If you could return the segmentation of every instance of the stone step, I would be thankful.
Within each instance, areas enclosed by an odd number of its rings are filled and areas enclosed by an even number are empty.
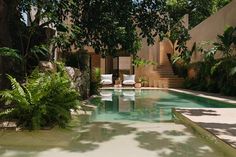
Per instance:
[[[179,77],[175,78],[161,78],[153,80],[152,84],[149,84],[152,86],[162,88],[181,88],[184,81],[184,79],[182,78],[178,78]]]

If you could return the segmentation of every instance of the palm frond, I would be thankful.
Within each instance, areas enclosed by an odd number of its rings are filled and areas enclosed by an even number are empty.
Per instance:
[[[211,74],[214,74],[219,66],[224,62],[222,61],[221,61],[217,63],[211,68]]]

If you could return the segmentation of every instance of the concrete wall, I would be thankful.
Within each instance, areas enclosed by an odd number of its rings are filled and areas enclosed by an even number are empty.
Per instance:
[[[187,44],[188,48],[191,49],[194,42],[199,43],[203,41],[216,41],[217,39],[217,35],[219,34],[223,34],[224,30],[225,30],[226,26],[236,26],[236,0],[232,0],[232,2],[227,5],[216,13],[198,25],[190,31],[190,34],[192,38]],[[192,60],[194,60],[191,62],[197,62],[202,60],[202,57],[200,53],[195,53],[193,56]],[[218,53],[217,58],[221,57]]]
[[[138,51],[137,55],[141,58],[147,60],[157,62],[155,63],[159,64],[161,59],[159,53],[160,55],[160,45],[157,37],[155,44],[153,45],[148,46],[148,44],[146,38],[144,39],[142,39],[141,49]],[[152,65],[148,65],[144,67],[136,67],[135,70],[135,74],[137,78],[143,76],[141,77],[146,77],[157,67]]]
[[[101,62],[101,60],[100,57],[101,59],[100,55],[96,54],[91,54],[91,67],[94,68],[100,68]]]

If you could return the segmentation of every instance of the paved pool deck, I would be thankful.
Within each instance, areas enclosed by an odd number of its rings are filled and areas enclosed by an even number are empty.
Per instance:
[[[226,157],[222,152],[212,147],[204,140],[195,135],[185,126],[181,124],[169,123],[153,123],[147,122],[125,121],[123,122],[97,122],[86,125],[82,127],[74,128],[73,131],[59,130],[31,132],[26,131],[18,132],[2,132],[0,135],[1,138],[0,143],[0,156],[3,157],[76,157]]]
[[[166,89],[160,88],[145,87],[140,89],[152,89],[150,90],[156,89],[167,90],[182,93],[196,96],[214,100],[235,105],[235,108],[193,108],[183,108],[175,109],[174,112],[179,114],[188,120],[195,125],[196,125],[204,130],[205,130],[213,136],[222,141],[226,144],[233,148],[236,153],[236,99],[235,97],[223,96],[219,94],[196,91],[195,91],[184,89]],[[125,87],[123,88],[119,88],[122,89],[136,89],[132,87]],[[108,87],[110,88],[102,88],[105,89],[116,89],[118,88],[114,88]],[[186,125],[190,125],[189,123]]]
[[[235,108],[185,108],[175,109],[175,113],[180,114],[185,118],[194,124],[205,130],[211,134],[216,137],[216,140],[220,140],[234,149],[236,153],[236,99],[235,97],[223,96],[219,94],[203,92],[187,90],[177,89],[169,89],[169,90],[178,92],[197,96],[222,102],[230,104],[235,105]]]
[[[205,98],[219,101],[227,103],[234,104],[236,107],[236,97],[225,96],[215,93],[210,93],[198,91],[194,91],[185,89],[166,89],[168,90],[177,92],[182,93],[183,93],[187,94],[201,97]]]
[[[236,149],[236,108],[220,108],[222,109],[216,108],[204,108],[206,109],[200,108],[191,109],[185,108],[187,109],[176,109],[175,111],[183,115],[183,116],[207,131],[231,146]]]

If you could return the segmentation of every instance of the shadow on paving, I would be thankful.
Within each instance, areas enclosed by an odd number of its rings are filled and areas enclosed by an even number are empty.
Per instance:
[[[120,123],[98,122],[86,125],[81,128],[73,128],[72,130],[53,134],[53,132],[48,131],[47,134],[40,134],[29,132],[21,132],[17,135],[12,136],[4,136],[3,134],[0,136],[1,140],[6,140],[10,137],[12,138],[9,140],[14,140],[18,144],[10,147],[5,146],[1,146],[1,144],[5,142],[0,142],[0,152],[0,156],[3,157],[9,156],[8,150],[16,152],[10,155],[12,157],[34,157],[38,156],[44,152],[52,149],[56,149],[63,150],[67,152],[74,152],[78,153],[78,156],[95,151],[100,148],[101,144],[110,141],[115,140],[117,136],[125,135],[131,137],[133,141],[137,142],[138,146],[134,145],[135,149],[142,150],[151,151],[155,153],[157,157],[224,157],[224,155],[217,153],[213,150],[201,139],[192,135],[184,126],[180,125],[176,125],[173,123],[161,125],[162,124],[154,123],[148,127],[139,123],[126,124]],[[109,151],[114,151],[117,149],[125,148],[125,143],[121,148],[114,146],[114,150],[106,150]],[[36,141],[41,146],[33,145]],[[15,147],[18,145],[20,147]],[[104,154],[105,157],[105,151]]]
[[[234,140],[232,140],[232,137],[236,137],[236,124],[217,123],[208,123],[198,122],[198,124],[204,128],[205,128],[214,134],[218,136],[222,135],[227,136],[228,136],[228,139],[224,138],[225,139],[221,138],[222,139],[226,142],[230,144],[234,147],[236,148],[236,139]]]
[[[226,155],[219,153],[217,153],[207,146],[208,144],[205,143],[200,139],[196,137],[192,136],[193,137],[188,137],[188,139],[183,141],[176,141],[174,140],[176,136],[179,136],[180,140],[184,136],[186,136],[184,132],[180,131],[176,131],[174,130],[172,131],[166,131],[160,134],[161,133],[151,131],[149,132],[139,132],[137,135],[136,140],[140,142],[139,147],[152,151],[157,151],[158,153],[158,157],[226,157]]]
[[[220,114],[217,114],[217,112],[213,110],[203,109],[182,109],[178,112],[182,112],[180,113],[185,114],[191,116],[220,116]]]

